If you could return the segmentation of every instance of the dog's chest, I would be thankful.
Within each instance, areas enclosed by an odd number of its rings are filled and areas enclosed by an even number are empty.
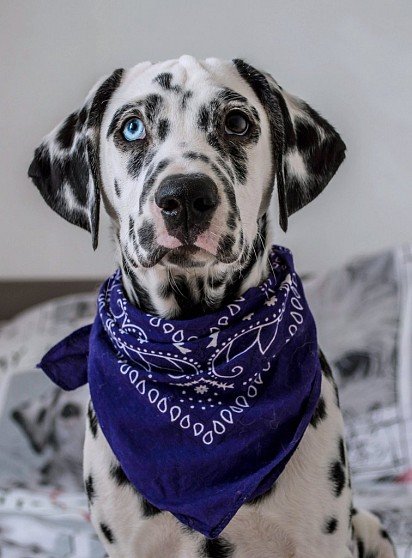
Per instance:
[[[332,552],[336,545],[344,545],[349,533],[348,513],[351,495],[347,489],[348,473],[344,471],[345,480],[337,499],[336,485],[330,478],[331,463],[335,463],[339,452],[338,441],[342,435],[342,422],[333,385],[323,376],[322,393],[324,407],[306,431],[295,453],[271,491],[240,509],[218,538],[212,541],[182,525],[169,512],[161,512],[141,497],[129,483],[122,473],[118,463],[104,437],[91,410],[86,435],[84,468],[86,489],[89,497],[92,521],[110,550],[113,557],[131,556],[139,549],[139,557],[172,556],[178,558],[204,556],[224,556],[237,558],[301,556],[309,557],[308,541],[312,540],[313,548],[325,548],[325,552]],[[332,536],[326,536],[324,527],[329,518],[341,526]]]

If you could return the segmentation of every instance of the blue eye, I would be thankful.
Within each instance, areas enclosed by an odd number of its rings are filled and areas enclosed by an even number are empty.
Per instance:
[[[144,139],[146,135],[145,127],[141,119],[135,117],[127,121],[123,127],[122,132],[124,138],[128,141],[134,141]]]

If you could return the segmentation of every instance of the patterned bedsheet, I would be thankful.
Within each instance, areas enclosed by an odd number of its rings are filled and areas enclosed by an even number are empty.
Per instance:
[[[306,281],[305,288],[318,325],[321,346],[332,364],[340,387],[341,404],[345,419],[355,493],[355,504],[377,512],[397,544],[399,558],[412,558],[412,422],[411,418],[412,382],[412,246],[406,246],[355,261],[335,271]],[[87,387],[66,394],[54,386],[34,366],[49,347],[68,333],[92,320],[95,310],[95,293],[59,298],[35,307],[0,327],[0,558],[103,558],[104,553],[89,522],[86,499],[83,493],[81,477],[81,454]]]

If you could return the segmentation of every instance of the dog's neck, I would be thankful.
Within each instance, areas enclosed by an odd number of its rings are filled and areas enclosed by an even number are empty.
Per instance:
[[[119,262],[122,272],[124,288],[130,301],[144,311],[161,317],[168,318],[188,319],[207,313],[215,311],[223,305],[240,296],[248,289],[261,283],[269,274],[269,261],[268,257],[271,243],[267,242],[266,231],[266,220],[262,218],[257,236],[251,246],[245,251],[241,262],[232,265],[215,263],[208,266],[189,268],[169,266],[157,264],[151,268],[130,268],[124,260]]]

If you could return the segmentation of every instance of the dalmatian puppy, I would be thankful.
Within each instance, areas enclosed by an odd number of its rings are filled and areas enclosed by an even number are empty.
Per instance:
[[[125,291],[131,302],[150,313],[169,318],[186,318],[213,311],[264,280],[268,273],[268,252],[275,239],[277,218],[285,231],[289,216],[310,202],[323,190],[344,158],[345,146],[335,129],[306,103],[283,90],[270,75],[261,72],[241,60],[225,61],[210,58],[200,62],[187,55],[178,59],[154,64],[146,61],[128,70],[118,69],[92,89],[82,107],[51,132],[36,151],[29,173],[48,205],[67,220],[92,232],[93,248],[97,248],[100,198],[112,221],[117,263],[121,269]],[[171,513],[157,509],[131,486],[104,437],[90,403],[84,452],[84,476],[92,520],[109,555],[114,558],[196,558],[350,558],[390,558],[395,555],[390,539],[375,516],[352,508],[351,484],[337,391],[329,366],[321,354],[323,373],[321,392],[316,411],[294,455],[270,491],[242,506],[217,539],[209,539],[181,524]]]

